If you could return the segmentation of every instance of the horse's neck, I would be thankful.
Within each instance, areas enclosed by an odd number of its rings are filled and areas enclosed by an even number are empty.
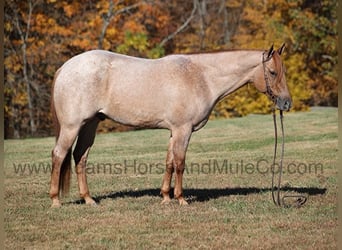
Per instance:
[[[253,82],[257,67],[262,65],[262,51],[228,51],[230,52],[225,52],[195,55],[192,59],[195,63],[201,65],[201,68],[204,68],[203,73],[215,103],[249,82]]]

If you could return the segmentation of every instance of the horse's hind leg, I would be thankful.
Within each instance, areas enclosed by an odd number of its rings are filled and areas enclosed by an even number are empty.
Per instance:
[[[93,119],[84,124],[79,133],[76,146],[73,153],[74,158],[76,167],[77,178],[78,182],[80,196],[85,200],[86,204],[91,204],[93,205],[97,203],[91,198],[88,187],[86,175],[86,164],[89,151],[91,146],[93,145],[96,133],[96,129],[99,122],[100,121],[98,117],[94,117]]]
[[[61,180],[60,180],[62,164],[66,164],[65,168],[70,166],[69,160],[67,155],[69,154],[72,146],[77,136],[78,128],[70,129],[65,129],[62,127],[60,132],[55,146],[52,152],[52,167],[50,187],[50,197],[52,200],[52,207],[60,207],[61,205],[59,198],[59,194],[61,186]]]

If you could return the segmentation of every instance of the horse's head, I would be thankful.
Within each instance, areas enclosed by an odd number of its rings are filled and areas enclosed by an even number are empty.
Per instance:
[[[285,76],[286,69],[283,63],[280,56],[284,50],[285,44],[283,44],[278,50],[274,50],[272,45],[270,49],[264,52],[263,55],[262,67],[263,71],[260,75],[260,79],[259,83],[256,83],[256,87],[261,91],[268,95],[272,101],[276,104],[277,108],[284,111],[288,111],[292,105],[292,101],[290,93],[287,84]]]

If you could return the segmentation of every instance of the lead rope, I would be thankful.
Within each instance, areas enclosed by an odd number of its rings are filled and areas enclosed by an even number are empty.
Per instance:
[[[285,195],[281,198],[280,194],[281,192],[281,181],[283,170],[284,146],[285,142],[284,137],[283,114],[283,110],[280,110],[280,114],[281,128],[282,138],[281,155],[279,163],[279,169],[277,186],[273,185],[275,184],[275,165],[277,154],[278,137],[277,128],[276,110],[274,107],[272,110],[273,114],[274,128],[275,132],[274,155],[273,159],[273,163],[271,167],[272,175],[272,198],[275,205],[281,207],[300,207],[305,204],[308,198],[308,196],[302,195]],[[289,198],[296,199],[292,204],[286,204],[285,200]]]

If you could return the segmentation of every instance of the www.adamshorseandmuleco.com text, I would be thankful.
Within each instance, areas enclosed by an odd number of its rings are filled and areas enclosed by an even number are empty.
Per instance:
[[[187,162],[185,168],[185,174],[189,174],[206,175],[211,174],[215,175],[220,174],[246,175],[255,174],[268,174],[274,172],[279,174],[280,168],[279,164],[274,164],[266,159],[260,159],[253,162],[241,160],[239,161],[231,161],[227,159],[218,160],[216,159],[208,159],[210,160],[200,162],[190,161]],[[147,162],[136,160],[124,160],[120,162],[109,162],[105,163],[97,162],[88,162],[86,167],[81,170],[88,174],[130,175],[164,174],[165,169],[165,163],[161,162]],[[322,163],[316,162],[302,162],[296,161],[283,164],[282,172],[285,174],[298,174],[302,175],[307,174],[323,174],[324,167]],[[51,163],[13,163],[13,169],[15,174],[23,175],[40,174],[50,174],[52,169]],[[74,167],[72,171],[76,171]]]

